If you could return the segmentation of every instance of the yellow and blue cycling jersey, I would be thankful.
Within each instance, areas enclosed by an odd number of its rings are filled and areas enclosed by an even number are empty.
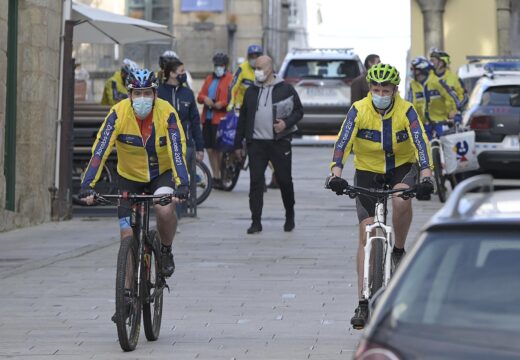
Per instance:
[[[422,125],[412,104],[402,99],[399,94],[395,95],[393,106],[385,115],[381,115],[373,106],[371,92],[367,97],[354,103],[349,111],[338,135],[334,148],[333,159],[329,167],[343,167],[351,151],[355,152],[355,169],[384,174],[388,173],[397,167],[407,163],[419,163],[421,169],[432,168],[431,153],[429,142]]]
[[[92,149],[92,157],[83,176],[81,186],[83,188],[94,187],[102,173],[103,165],[110,154],[113,146],[116,146],[118,160],[117,165],[117,173],[125,179],[143,183],[147,183],[172,168],[173,179],[176,185],[188,185],[189,180],[185,157],[186,151],[186,140],[182,126],[176,111],[168,102],[157,98],[154,103],[153,110],[153,127],[150,136],[144,144],[139,125],[133,110],[130,99],[126,99],[113,106],[105,120],[101,126]]]
[[[120,101],[128,97],[128,93],[123,79],[120,70],[118,70],[106,81],[102,97],[101,104],[106,105],[115,105]]]
[[[407,100],[411,102],[416,110],[422,123],[446,121],[449,117],[450,112],[457,110],[455,101],[450,93],[446,90],[446,86],[442,84],[438,77],[431,70],[426,80],[422,83],[413,79],[411,80],[409,90],[407,96]]]
[[[241,107],[243,100],[244,95],[247,89],[250,85],[254,84],[255,78],[254,69],[250,65],[247,60],[240,64],[233,77],[232,82],[230,86],[229,103],[226,110],[230,111],[235,107]]]
[[[468,97],[467,92],[463,83],[461,79],[455,74],[448,69],[447,68],[443,74],[435,74],[439,78],[439,82],[451,96],[456,105],[456,110],[461,112],[467,103],[468,101]]]

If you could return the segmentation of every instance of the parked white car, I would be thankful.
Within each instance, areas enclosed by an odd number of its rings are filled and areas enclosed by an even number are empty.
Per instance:
[[[520,126],[520,71],[488,71],[476,83],[470,97],[467,110],[463,116],[463,124],[476,132],[476,148],[481,172],[492,174],[497,177],[520,177],[520,146],[519,142]]]

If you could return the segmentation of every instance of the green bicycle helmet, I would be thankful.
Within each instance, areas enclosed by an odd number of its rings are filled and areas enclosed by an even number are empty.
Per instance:
[[[396,86],[400,84],[400,77],[399,73],[397,69],[391,65],[387,64],[380,63],[373,66],[369,70],[366,79],[368,83],[375,83],[383,85],[392,84]]]
[[[451,61],[450,60],[450,55],[444,51],[442,51],[436,48],[432,48],[434,49],[431,49],[430,58],[436,58],[442,61],[447,65],[449,65]]]

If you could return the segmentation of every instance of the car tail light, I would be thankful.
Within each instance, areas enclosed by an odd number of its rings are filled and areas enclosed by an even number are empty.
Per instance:
[[[354,359],[357,360],[400,360],[401,358],[392,350],[384,346],[367,341],[363,340],[360,344],[356,352]]]
[[[470,121],[470,128],[473,129],[480,130],[491,129],[492,127],[492,123],[493,119],[491,116],[483,115],[476,115],[478,116],[473,116]]]

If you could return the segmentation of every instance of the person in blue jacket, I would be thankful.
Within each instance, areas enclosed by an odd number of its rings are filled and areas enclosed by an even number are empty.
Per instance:
[[[179,59],[173,58],[165,62],[162,84],[159,85],[157,93],[158,97],[169,102],[176,110],[180,119],[185,133],[187,146],[186,155],[186,159],[190,174],[195,174],[195,160],[202,161],[204,157],[204,143],[199,113],[195,97],[193,92],[190,88],[182,85],[187,81],[187,77],[184,65]]]

